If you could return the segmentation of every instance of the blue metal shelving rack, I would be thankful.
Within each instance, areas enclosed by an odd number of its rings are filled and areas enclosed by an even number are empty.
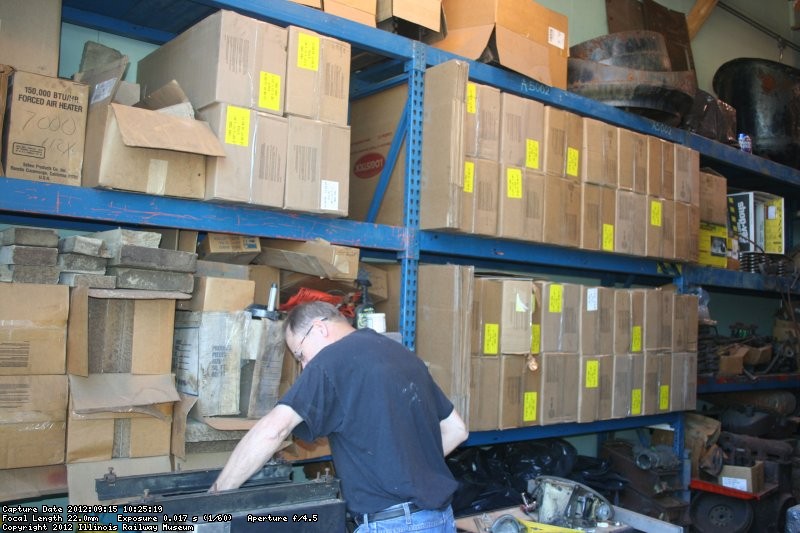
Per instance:
[[[281,25],[299,25],[352,43],[353,49],[389,58],[383,65],[355,77],[352,84],[354,97],[394,84],[409,84],[406,127],[399,132],[413,149],[407,151],[406,210],[403,228],[239,206],[37,183],[0,177],[0,222],[37,224],[77,228],[114,225],[157,226],[294,239],[323,238],[331,242],[394,255],[402,266],[401,328],[405,344],[414,347],[417,269],[420,259],[438,261],[454,258],[527,268],[537,267],[605,275],[641,277],[660,282],[675,279],[681,286],[706,285],[767,292],[785,289],[785,281],[713,269],[666,264],[654,260],[548,246],[418,230],[424,71],[427,66],[439,64],[456,56],[402,37],[374,29],[284,0],[174,0],[160,3],[160,10],[136,9],[147,2],[106,2],[102,0],[63,0],[63,21],[153,43],[162,43],[217,9],[229,9]],[[492,66],[470,62],[470,78],[528,98],[691,147],[701,153],[701,161],[723,165],[740,177],[757,177],[765,190],[795,190],[800,184],[800,172],[674,128],[605,105]],[[611,431],[665,423],[675,428],[676,450],[682,450],[683,434],[682,412],[581,424],[570,424],[473,433],[467,444],[476,445],[527,439]]]

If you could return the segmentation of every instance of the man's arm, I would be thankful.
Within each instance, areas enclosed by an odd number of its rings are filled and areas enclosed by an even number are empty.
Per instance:
[[[440,426],[444,455],[446,456],[455,449],[458,445],[466,440],[468,435],[465,425],[462,419],[454,408],[450,415],[445,419],[440,421]]]
[[[300,415],[289,406],[282,404],[278,404],[255,424],[241,440],[237,445],[219,476],[208,492],[214,492],[238,488],[265,464],[273,455],[295,427],[302,421]]]

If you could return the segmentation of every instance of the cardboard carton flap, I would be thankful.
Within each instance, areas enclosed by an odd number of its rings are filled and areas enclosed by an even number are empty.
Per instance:
[[[116,412],[147,412],[147,408],[159,403],[175,402],[180,400],[174,382],[173,376],[168,374],[162,375],[136,375],[124,373],[107,373],[105,374],[91,374],[87,377],[70,375],[69,379],[73,405],[73,412],[80,414],[109,411]],[[154,415],[158,410],[153,410]]]
[[[133,106],[134,107],[152,110],[157,110],[168,107],[189,102],[188,98],[176,80],[172,80],[160,88],[145,96],[138,103]]]
[[[150,148],[202,154],[210,156],[225,156],[224,148],[206,123],[186,118],[167,115],[153,111],[115,104],[110,105],[116,118],[123,143],[131,147]]]
[[[453,30],[448,30],[448,34],[443,40],[436,42],[433,46],[449,52],[457,54],[470,59],[476,60],[481,56],[488,45],[493,32],[495,28],[494,24],[485,25]]]

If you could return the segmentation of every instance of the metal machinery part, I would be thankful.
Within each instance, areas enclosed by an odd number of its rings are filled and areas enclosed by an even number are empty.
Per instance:
[[[744,533],[748,531],[753,522],[754,512],[752,504],[749,500],[740,500],[713,493],[701,492],[694,496],[690,509],[690,514],[693,527],[700,533],[716,533],[720,532],[731,533]]]
[[[215,533],[261,531],[267,528],[271,532],[305,531],[323,533],[345,532],[345,502],[340,497],[340,481],[326,474],[312,481],[292,482],[290,478],[292,468],[289,463],[268,463],[239,489],[211,494],[207,491],[221,470],[204,470],[159,474],[127,476],[122,477],[110,472],[94,482],[99,501],[158,506],[158,516],[185,517],[184,523],[192,524],[194,532]],[[267,522],[259,521],[257,517],[266,517]]]
[[[614,518],[614,510],[611,504],[605,497],[584,485],[567,479],[551,476],[540,476],[528,481],[527,493],[531,497],[530,501],[523,495],[525,503],[523,509],[534,521],[566,528],[592,528],[597,527],[598,522],[606,522]]]

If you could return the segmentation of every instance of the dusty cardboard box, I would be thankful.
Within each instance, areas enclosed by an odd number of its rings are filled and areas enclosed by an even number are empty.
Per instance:
[[[652,136],[646,136],[647,142],[647,175],[644,191],[641,187],[633,189],[637,192],[656,197],[665,197],[668,191],[670,199],[674,196],[672,188],[667,191],[662,191],[665,171],[665,148],[667,145],[672,146],[671,142]]]
[[[69,308],[69,290],[67,286],[31,284],[0,283],[0,375],[37,374],[64,374],[66,366],[66,339]]]
[[[544,120],[545,106],[540,102],[508,93],[502,91],[501,95],[500,162],[511,166],[522,167],[531,172],[543,173],[544,127]]]
[[[614,289],[603,287],[593,287],[581,285],[581,300],[579,353],[584,356],[593,355],[604,355],[613,353],[614,293]]]
[[[334,280],[342,280],[351,281],[355,280],[358,273],[360,252],[358,248],[349,247],[331,244],[321,239],[309,241],[296,241],[277,239],[261,239],[261,252],[254,260],[256,264],[265,264],[278,268],[323,277]]]
[[[646,248],[646,232],[642,231],[642,221],[647,220],[648,211],[647,196],[626,190],[617,189],[614,237],[615,241],[614,252],[637,256],[644,256]]]
[[[534,425],[536,419],[535,412],[535,403],[531,406],[530,393],[538,394],[540,383],[539,375],[529,370],[527,362],[528,355],[512,355],[504,354],[499,357],[500,361],[500,386],[499,390],[500,402],[498,430]],[[525,404],[526,398],[528,399],[528,410]]]
[[[90,373],[170,374],[171,370],[175,304],[175,300],[165,299],[141,300],[92,297],[88,299],[88,312],[86,320],[88,335],[88,369]],[[77,321],[79,317],[72,315],[69,320]]]
[[[576,422],[578,412],[578,395],[575,391],[579,390],[580,372],[580,362],[578,353],[545,353],[540,356],[541,367],[540,371],[542,379],[540,405],[538,406],[540,419],[542,425],[557,423]]]
[[[532,340],[530,347],[532,353],[549,352],[558,352],[577,353],[579,348],[579,323],[581,312],[581,286],[576,284],[536,281],[533,285]]]
[[[551,176],[564,177],[566,172],[567,136],[567,111],[549,106],[544,106],[544,134],[543,159],[542,165],[544,173]]]
[[[479,326],[479,344],[477,353],[484,355],[515,354],[530,354],[531,342],[531,321],[533,288],[531,279],[521,278],[481,278],[479,286],[476,282],[476,287],[480,286],[479,307],[480,311]]]
[[[499,89],[489,86],[468,81],[466,97],[465,156],[497,161],[499,157],[501,103],[501,93]]]
[[[568,25],[567,17],[529,0],[495,0],[478,3],[461,0],[444,0],[442,4],[447,22],[447,36],[433,45],[437,47],[471,59],[498,63],[512,70],[551,86],[566,89],[567,59],[569,54]]]
[[[245,323],[246,338],[240,380],[240,413],[247,418],[260,418],[274,407],[279,399],[278,391],[281,378],[283,361],[286,350],[283,331],[283,322],[279,320],[259,319],[247,319]]]
[[[566,151],[565,172],[564,177],[579,182],[581,181],[582,169],[584,160],[582,152],[584,141],[584,124],[583,117],[569,111],[565,111],[566,121]]]
[[[151,194],[202,199],[205,194],[205,169],[207,157],[225,156],[225,151],[208,125],[200,121],[112,103],[93,107],[87,123],[86,146],[83,179],[84,186],[127,190]]]
[[[672,143],[674,150],[674,201],[680,201],[695,206],[699,206],[700,197],[699,184],[700,165],[699,160],[699,152],[682,145]],[[670,167],[665,157],[665,169]],[[665,188],[667,185],[665,178]]]
[[[645,415],[662,413],[670,411],[672,367],[672,356],[671,352],[651,351],[644,351],[644,380],[642,396],[643,398],[642,411]]]
[[[583,135],[581,152],[582,162],[580,166],[580,175],[581,181],[616,188],[618,171],[618,138],[617,127],[599,120],[583,117]]]
[[[221,10],[204,19],[139,61],[137,69],[137,80],[142,87],[143,94],[147,95],[172,80],[176,80],[184,90],[195,108],[200,109],[214,102],[224,102],[281,116],[284,111],[284,100],[287,93],[286,64],[287,30],[280,27],[226,10]]]
[[[576,247],[580,246],[582,209],[581,184],[571,179],[552,176],[546,176],[544,184],[544,209],[543,242],[563,246]]]
[[[618,163],[617,188],[628,191],[636,191],[642,194],[646,192],[648,180],[648,136],[628,129],[620,127],[617,131],[618,135]]]
[[[480,235],[493,236],[497,234],[498,222],[498,201],[500,170],[500,166],[497,162],[484,159],[467,159],[465,162],[463,191],[460,229],[469,233]]]
[[[471,378],[469,384],[469,407],[468,418],[470,431],[491,431],[499,428],[500,394],[498,394],[501,382],[500,378],[501,364],[500,357],[471,356],[470,360],[471,364]]]
[[[350,127],[337,125],[295,116],[290,116],[288,120],[288,131],[287,166],[283,208],[289,210],[302,211],[337,216],[347,216],[349,197],[349,163]]]
[[[347,125],[348,115],[351,48],[349,43],[319,34],[307,29],[292,26],[288,27],[288,41],[285,114],[293,115],[343,126]]]
[[[0,468],[4,469],[59,464],[64,462],[67,406],[67,375],[32,375],[30,376],[0,376],[0,404],[5,407],[0,415]]]
[[[649,257],[662,257],[663,245],[664,222],[663,221],[664,200],[651,196],[647,196],[647,229],[645,233],[645,255]]]
[[[222,158],[208,158],[206,168],[205,199],[225,200],[279,208],[283,207],[288,133],[288,123],[284,118],[225,103],[214,103],[197,112],[199,117],[207,122],[222,144],[226,155]]]
[[[524,214],[526,201],[525,174],[522,167],[504,166],[500,170],[501,174],[499,178],[497,236],[503,238],[523,240],[526,235],[526,222]]]
[[[242,280],[203,276],[195,276],[195,281],[191,299],[176,301],[176,309],[184,311],[213,311],[226,312],[243,311],[254,302],[255,290],[255,282],[250,280]]]
[[[376,27],[376,20],[377,0],[325,0],[323,7],[324,11],[333,15],[348,19],[372,27]]]
[[[699,180],[700,194],[699,201],[701,222],[702,221],[717,225],[726,225],[728,213],[727,198],[727,178],[712,171],[705,169],[699,173]]]
[[[209,233],[203,241],[198,245],[198,258],[208,261],[228,262],[238,264],[249,264],[261,251],[261,247],[259,238],[225,234]]]
[[[80,186],[85,144],[88,98],[89,86],[67,80],[17,70],[10,79],[4,130],[3,160],[7,177]],[[45,128],[33,125],[48,124]]]
[[[662,245],[660,257],[664,259],[671,260],[675,260],[675,245],[676,241],[675,226],[676,211],[675,206],[676,202],[669,200],[662,200]]]
[[[3,2],[0,6],[0,64],[6,64],[23,71],[49,76],[58,76],[61,24],[61,0],[31,0],[24,2]]]
[[[580,355],[580,380],[578,398],[577,422],[581,423],[607,419],[611,417],[611,403],[613,371],[613,360],[611,355]]]
[[[718,376],[734,376],[741,375],[743,371],[744,358],[750,348],[746,346],[738,346],[730,349],[727,354],[721,354],[719,358],[719,363]]]
[[[755,465],[750,467],[727,465],[723,465],[722,469],[718,477],[719,484],[726,487],[752,493],[758,493],[762,491],[764,487],[764,463],[761,461],[756,461]]]
[[[383,22],[392,19],[398,19],[418,25],[436,32],[441,32],[442,9],[441,0],[378,0],[377,4],[376,17],[378,22]]]
[[[524,240],[536,242],[544,242],[545,195],[545,184],[548,178],[540,173],[526,169],[523,178],[525,204],[524,213]]]
[[[240,374],[244,334],[244,323],[248,315],[243,311],[229,313],[221,312],[197,312],[177,311],[175,321],[173,365],[176,376],[178,391],[198,397],[193,411],[201,417],[239,414]]]
[[[218,262],[214,261],[198,261],[196,275],[230,279],[245,280],[252,280],[255,284],[254,303],[261,305],[267,305],[269,301],[269,295],[272,285],[275,284],[280,292],[280,270],[266,265],[242,265]]]
[[[614,237],[616,210],[616,189],[586,182],[581,184],[581,196],[582,206],[580,230],[580,248],[590,250],[614,252]]]

